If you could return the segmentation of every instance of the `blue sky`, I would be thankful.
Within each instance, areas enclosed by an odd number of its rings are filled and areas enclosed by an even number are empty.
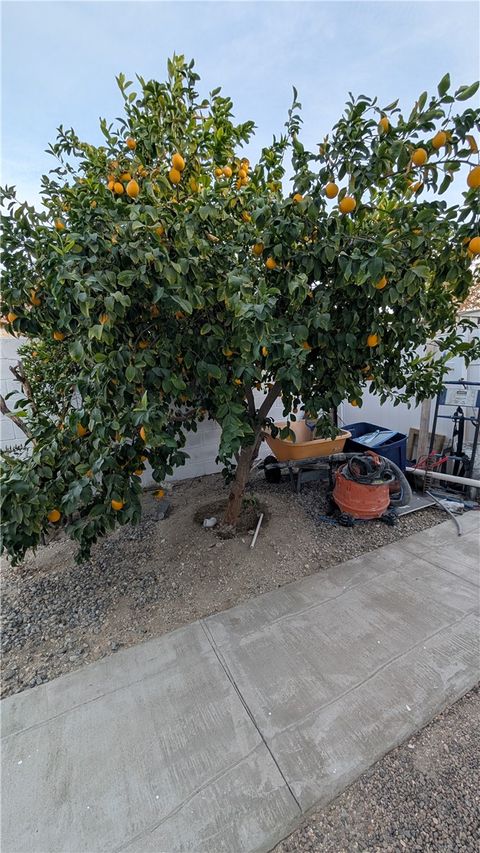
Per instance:
[[[40,176],[55,163],[44,151],[60,123],[74,127],[80,136],[91,142],[99,141],[98,116],[110,119],[119,114],[121,103],[114,76],[123,70],[130,78],[136,73],[164,80],[167,57],[175,52],[195,58],[202,93],[220,84],[233,99],[238,120],[254,119],[258,128],[256,139],[247,152],[252,160],[274,132],[281,132],[291,98],[292,83],[297,86],[303,107],[305,143],[314,146],[340,115],[349,91],[377,96],[385,104],[398,97],[407,109],[423,89],[432,90],[446,71],[450,71],[455,88],[479,77],[479,6],[474,2],[341,2],[151,2],[89,2],[21,2],[2,2],[2,184],[16,184],[19,198],[37,201]]]

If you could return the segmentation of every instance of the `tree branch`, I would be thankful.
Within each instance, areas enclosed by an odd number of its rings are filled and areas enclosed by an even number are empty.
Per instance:
[[[250,415],[255,416],[256,414],[256,410],[254,398],[252,388],[249,386],[245,388],[245,395],[247,400],[249,413]]]
[[[3,396],[0,394],[0,412],[11,420],[28,438],[32,438],[31,434],[25,426],[21,419],[17,416],[9,409]]]
[[[280,383],[276,382],[268,392],[263,402],[258,411],[257,418],[258,423],[262,423],[264,419],[268,413],[275,400],[279,395],[280,389],[281,388]]]
[[[24,372],[22,360],[20,361],[14,366],[10,366],[10,371],[14,377],[22,386],[23,391],[31,406],[33,412],[37,411],[36,410],[33,393],[31,385]]]
[[[185,420],[187,420],[196,414],[197,410],[198,409],[194,408],[180,414],[171,415],[168,420],[171,422],[182,422]]]

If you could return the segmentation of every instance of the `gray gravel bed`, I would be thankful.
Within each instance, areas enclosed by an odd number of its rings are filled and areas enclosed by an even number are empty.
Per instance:
[[[401,746],[392,751],[349,787],[327,808],[310,815],[303,825],[275,848],[275,853],[352,853],[356,851],[387,851],[391,853],[451,853],[477,853],[480,848],[480,694],[478,686]]]
[[[173,489],[173,523],[159,521],[159,507],[150,495],[144,495],[144,514],[138,527],[126,526],[96,545],[90,562],[78,565],[73,562],[74,545],[61,537],[39,551],[40,561],[28,559],[23,567],[4,567],[2,579],[2,696],[42,683],[122,647],[159,634],[309,574],[332,566],[445,520],[443,511],[431,508],[402,518],[394,529],[377,521],[350,529],[324,524],[318,517],[324,512],[326,487],[321,483],[306,484],[299,496],[294,493],[288,479],[278,485],[268,484],[259,470],[252,477],[250,487],[271,513],[255,550],[246,552],[243,538],[223,544],[192,527],[194,512],[210,497],[226,496],[219,475],[178,485]]]
[[[2,696],[41,684],[62,673],[79,665],[88,655],[95,642],[107,615],[119,601],[128,596],[129,607],[140,612],[145,606],[169,597],[173,592],[162,583],[163,569],[150,559],[150,541],[157,522],[155,516],[147,512],[138,526],[122,528],[114,538],[107,538],[100,543],[94,560],[41,574],[22,574],[20,569],[8,568],[2,580],[2,621],[1,642],[2,664]],[[114,641],[110,643],[110,650],[115,652],[120,645]],[[138,558],[133,562],[131,553],[138,549]],[[41,648],[40,666],[36,653]]]
[[[388,544],[392,544],[402,538],[424,530],[447,520],[449,515],[437,506],[427,508],[399,517],[395,526],[391,527],[379,520],[373,520],[357,524],[351,528],[328,523],[321,518],[327,513],[327,483],[321,480],[303,484],[300,494],[295,495],[295,500],[304,512],[314,522],[314,534],[317,538],[321,549],[321,567],[326,568]],[[292,495],[292,487],[288,477],[284,475],[280,484],[267,483],[262,471],[257,471],[252,479],[251,487],[262,496],[272,491],[277,494]]]
[[[56,572],[36,578],[31,576],[28,581],[28,596],[19,599],[16,588],[7,582],[4,586],[2,600],[2,629],[1,646],[2,654],[9,652],[14,647],[20,647],[36,636],[43,640],[60,636],[68,629],[94,624],[99,621],[116,596],[128,593],[136,606],[140,607],[159,596],[158,576],[156,572],[151,571],[139,576],[129,570],[129,564],[108,561],[109,553],[118,554],[118,544],[107,540],[103,544],[102,553],[95,562],[76,565],[67,571]],[[138,527],[121,532],[124,540],[143,542],[148,539],[149,528],[156,522],[146,519]],[[145,556],[145,547],[142,543],[143,556]]]

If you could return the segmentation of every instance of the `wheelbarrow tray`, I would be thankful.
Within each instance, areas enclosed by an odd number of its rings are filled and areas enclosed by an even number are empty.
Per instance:
[[[300,460],[320,457],[342,452],[346,441],[352,434],[346,430],[340,430],[339,435],[332,439],[313,438],[313,432],[309,429],[304,421],[290,422],[290,428],[296,436],[296,441],[275,438],[269,433],[265,432],[265,438],[270,448],[278,461]],[[287,422],[279,422],[274,425],[279,429],[287,427]]]

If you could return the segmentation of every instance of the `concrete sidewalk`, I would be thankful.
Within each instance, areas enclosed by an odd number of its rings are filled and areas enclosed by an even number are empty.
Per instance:
[[[478,517],[473,512],[462,518],[465,534],[459,538],[451,521],[251,600],[239,606],[108,658],[2,701],[2,853],[93,853],[97,851],[227,853],[267,850],[294,828],[305,810],[328,802],[367,767],[473,686],[478,679]]]

